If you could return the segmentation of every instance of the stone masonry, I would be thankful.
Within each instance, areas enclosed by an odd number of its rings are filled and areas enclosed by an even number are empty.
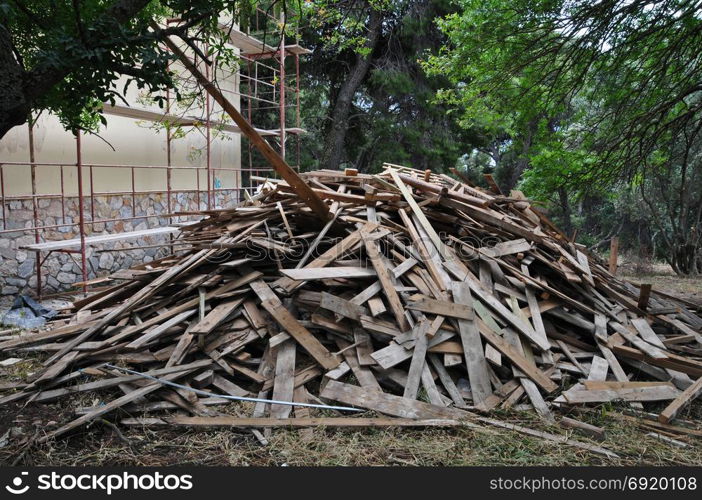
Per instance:
[[[32,203],[31,199],[5,201],[5,221],[0,220],[0,230],[17,229],[17,231],[0,234],[0,304],[7,305],[19,294],[35,294],[37,282],[36,267],[36,252],[19,248],[35,242]],[[170,221],[162,216],[168,212],[165,193],[151,193],[147,195],[127,196],[107,196],[95,197],[92,208],[89,198],[83,198],[86,236],[135,231],[167,225]],[[127,250],[131,247],[154,245],[168,241],[169,235],[159,235],[105,243],[85,249],[89,279],[104,276],[117,270],[148,262],[166,255],[169,251],[168,247]],[[38,200],[38,226],[50,226],[60,224],[76,224],[41,231],[41,242],[79,238],[78,219],[78,197],[66,197],[62,207],[61,198],[43,198]],[[45,294],[71,289],[73,284],[82,280],[79,254],[53,252],[42,264],[42,287]],[[203,209],[206,205],[206,193],[200,193],[200,204],[196,192],[171,193],[171,208],[173,212]],[[237,202],[237,190],[217,191],[213,197],[213,207],[225,207]],[[184,216],[172,218],[173,222],[185,222],[193,219]],[[103,220],[107,222],[90,223],[92,210],[96,221]],[[140,217],[132,220],[109,220],[135,217]],[[125,251],[99,252],[108,249]]]

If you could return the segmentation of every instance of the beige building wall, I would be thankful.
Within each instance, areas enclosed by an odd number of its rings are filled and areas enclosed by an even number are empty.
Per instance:
[[[93,165],[93,185],[96,192],[132,191],[131,169],[112,167],[116,165],[135,165],[152,167],[134,169],[134,186],[137,191],[166,191],[166,169],[155,167],[167,165],[167,149],[166,132],[162,125],[120,116],[106,114],[107,124],[98,131],[99,135],[83,134],[81,139],[82,165]],[[66,195],[77,195],[76,156],[76,141],[73,135],[64,130],[56,116],[44,113],[34,127],[37,194],[57,194],[61,192],[61,169],[54,166],[44,166],[40,163],[64,163],[63,172],[64,191]],[[172,189],[197,189],[199,175],[200,189],[205,191],[207,184],[207,164],[205,127],[184,127],[185,136],[171,140],[171,165],[192,169],[172,171]],[[241,164],[241,138],[238,134],[211,129],[210,162],[211,169],[239,169]],[[30,161],[28,126],[24,125],[14,128],[0,140],[0,163]],[[31,174],[27,165],[4,165],[3,170],[6,196],[31,195]],[[238,74],[219,71],[218,82],[232,103],[239,109]],[[213,187],[234,188],[240,185],[240,176],[236,172],[212,170],[211,175]],[[126,95],[131,107],[164,113],[157,105],[146,102],[133,84]],[[171,114],[204,119],[204,109],[181,109],[174,105]],[[211,121],[229,121],[212,99]],[[87,168],[83,171],[85,193],[90,193],[89,172]],[[124,83],[122,79],[118,85],[121,89]]]

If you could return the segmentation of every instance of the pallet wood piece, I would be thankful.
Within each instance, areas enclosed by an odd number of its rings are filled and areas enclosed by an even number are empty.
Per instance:
[[[428,359],[435,370],[443,386],[453,401],[455,406],[460,408],[466,404],[461,394],[450,375],[439,359],[437,355],[429,354]]]
[[[160,418],[156,417],[136,418],[126,418],[121,420],[121,425],[141,427],[165,427],[169,426],[213,429],[214,428],[307,428],[311,427],[322,428],[330,427],[351,428],[386,428],[399,427],[403,428],[412,427],[468,427],[472,424],[456,419],[434,418],[426,419],[378,417],[374,418],[352,417],[327,417],[276,419],[276,418],[216,416],[214,417],[172,417]]]
[[[605,456],[611,458],[620,458],[616,454],[604,448],[575,440],[569,439],[565,439],[561,436],[540,431],[486,417],[475,417],[478,421],[517,432],[547,440],[571,446],[589,451],[593,453]]]
[[[367,278],[376,276],[376,271],[370,268],[354,267],[336,267],[332,268],[313,268],[291,269],[281,269],[281,273],[292,280],[299,281],[346,278]]]
[[[405,418],[426,419],[440,418],[459,419],[466,419],[471,415],[463,410],[438,406],[389,394],[373,391],[365,391],[359,387],[331,380],[320,393],[320,397],[359,407],[373,410],[393,416]]]
[[[212,383],[216,388],[224,392],[229,395],[236,396],[248,396],[250,392],[240,387],[229,380],[217,374],[213,375]]]
[[[571,389],[563,393],[562,395],[568,403],[597,403],[608,402],[617,400],[630,401],[652,401],[671,400],[676,398],[681,393],[674,386],[666,384],[640,387],[615,389],[587,390],[577,390]]]
[[[371,366],[376,364],[374,359],[371,356],[373,348],[371,336],[366,332],[359,328],[355,328],[353,332],[356,346],[356,352],[359,364],[362,366]]]
[[[381,261],[379,252],[375,242],[371,241],[364,235],[362,236],[365,246],[366,252],[376,272],[380,282],[396,321],[403,332],[409,329],[409,325],[404,315],[402,304],[396,291],[388,270]]]
[[[368,311],[363,307],[346,300],[340,298],[326,292],[321,293],[320,307],[327,309],[339,315],[358,321],[362,315],[367,315]]]
[[[535,383],[524,375],[520,370],[513,368],[513,375],[520,378],[520,382],[532,405],[537,414],[547,423],[554,423],[555,419],[548,405],[544,400],[539,391]],[[533,355],[527,346],[522,345],[518,335],[512,330],[508,328],[503,330],[503,335],[506,341],[512,345],[517,351],[524,355],[527,360],[535,367],[533,360]]]
[[[645,311],[647,309],[649,301],[652,288],[652,284],[641,284],[640,287],[639,297],[637,303],[638,308]]]
[[[268,286],[263,281],[251,283],[251,287],[261,300],[261,304],[276,321],[313,357],[327,370],[331,370],[340,364],[340,360],[326,349],[306,328],[302,326],[284,306]]]
[[[591,381],[605,381],[609,370],[609,365],[605,359],[601,357],[597,356],[593,356],[590,368],[587,379]]]
[[[342,355],[345,359],[345,363],[349,366],[354,375],[362,387],[372,390],[382,391],[382,389],[371,370],[367,366],[363,366],[359,363],[356,351],[356,347],[350,347],[353,345],[340,339],[337,339],[337,344],[342,351]],[[334,377],[328,377],[332,379]]]
[[[412,210],[413,215],[417,217],[421,225],[427,233],[432,243],[441,256],[445,258],[450,258],[450,255],[448,254],[444,244],[436,232],[424,213],[414,199],[408,188],[400,177],[396,172],[391,170],[390,175]]]
[[[590,437],[599,441],[604,441],[606,437],[605,430],[599,427],[567,417],[562,417],[559,421],[559,425],[568,429],[575,429],[581,431]]]
[[[456,303],[462,305],[467,313],[467,318],[457,320],[462,345],[469,377],[474,404],[479,407],[492,393],[491,385],[488,374],[488,368],[479,331],[475,321],[475,317],[472,307],[473,300],[471,295],[470,288],[467,284],[459,282],[451,282],[451,292]]]
[[[82,416],[36,439],[38,443],[43,443],[48,441],[74,429],[86,423],[110,412],[128,403],[136,400],[163,387],[161,383],[155,382],[134,390],[125,395],[110,402],[89,413]],[[174,381],[192,371],[188,370],[163,376],[162,380]]]
[[[295,356],[296,350],[294,340],[288,340],[277,347],[275,374],[272,399],[280,401],[293,401],[295,365]],[[288,405],[272,404],[270,410],[271,417],[276,418],[288,418],[292,410],[292,406]]]
[[[544,373],[539,370],[534,368],[528,360],[515,349],[495,333],[480,320],[477,319],[479,330],[482,337],[506,357],[540,387],[549,394],[557,389],[557,385],[547,377]]]
[[[199,83],[232,119],[251,142],[261,153],[281,177],[294,189],[296,193],[311,209],[317,216],[326,221],[329,216],[329,208],[319,197],[268,143],[221,92],[216,85],[209,81],[185,53],[168,37],[163,37],[163,41],[184,66],[195,78]],[[162,31],[156,23],[152,21],[152,28],[157,32]]]
[[[380,297],[374,297],[368,300],[368,307],[370,310],[371,316],[376,317],[381,315],[387,311],[384,303]]]
[[[658,418],[659,422],[666,424],[669,424],[678,414],[681,410],[702,394],[702,377],[700,377],[691,385],[676,397],[660,414]]]
[[[427,352],[428,342],[426,334],[429,324],[425,319],[416,323],[413,330],[415,341],[411,362],[403,395],[404,398],[417,399],[417,394],[421,379],[422,371],[425,365],[425,357]]]
[[[427,268],[434,281],[441,291],[446,290],[449,280],[446,279],[440,267],[436,265],[433,254],[425,244],[418,231],[411,219],[404,211],[400,210],[398,213],[405,227],[409,234],[414,246],[421,256],[421,261]]]
[[[422,296],[415,300],[411,300],[407,302],[405,307],[409,309],[444,316],[463,319],[467,320],[472,318],[472,311],[461,304],[433,299]]]
[[[242,303],[244,299],[237,299],[225,302],[220,304],[215,307],[208,313],[195,325],[190,329],[191,333],[198,335],[208,334],[220,324],[226,320],[233,312],[237,310]]]

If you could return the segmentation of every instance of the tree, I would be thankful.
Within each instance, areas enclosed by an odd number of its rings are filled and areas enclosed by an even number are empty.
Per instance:
[[[588,199],[606,199],[608,189],[624,195],[633,190],[649,218],[666,254],[688,264],[670,263],[678,273],[695,272],[702,246],[697,236],[702,228],[695,215],[698,207],[696,187],[685,191],[685,196],[660,195],[651,200],[650,188],[664,182],[672,190],[697,182],[691,160],[698,157],[694,139],[702,128],[702,61],[698,55],[702,40],[702,20],[699,16],[699,2],[692,0],[556,0],[552,1],[526,0],[461,0],[461,12],[446,17],[440,24],[451,43],[444,52],[426,62],[430,71],[450,75],[453,85],[438,96],[462,111],[464,125],[482,128],[493,155],[498,174],[508,186],[519,179],[527,193],[551,202],[566,229],[575,222],[573,206],[589,206]]]
[[[588,168],[604,180],[613,180],[623,175],[631,177],[650,155],[655,152],[668,133],[676,134],[690,125],[702,123],[702,61],[699,56],[699,48],[702,44],[702,20],[699,16],[699,2],[695,0],[586,0],[564,1],[519,0],[507,2],[502,0],[461,0],[462,12],[441,22],[452,43],[451,50],[432,62],[436,68],[444,68],[465,84],[460,93],[462,102],[472,111],[486,102],[498,102],[522,109],[530,108],[546,117],[556,117],[586,100],[591,107],[586,114],[579,116],[581,137],[589,148],[598,153],[598,160]],[[501,114],[499,107],[492,112]]]
[[[249,4],[247,0],[75,0],[69,2],[56,2],[52,0],[0,0],[0,59],[4,72],[0,85],[0,138],[11,128],[26,122],[32,112],[49,111],[55,113],[67,129],[94,131],[100,123],[102,103],[123,100],[127,87],[117,89],[115,85],[121,74],[128,77],[128,85],[133,84],[148,91],[157,102],[164,103],[166,89],[178,90],[174,74],[167,68],[172,57],[160,42],[167,36],[176,36],[206,62],[210,62],[210,54],[225,51],[226,32],[219,29],[219,15],[229,16],[233,23],[238,11]],[[152,19],[177,16],[181,21],[158,31],[151,28]],[[209,47],[207,54],[203,49]]]
[[[334,169],[348,166],[367,171],[379,168],[383,162],[401,163],[424,169],[448,170],[476,139],[471,131],[458,126],[456,116],[449,114],[446,105],[432,101],[436,90],[449,84],[445,77],[428,75],[419,63],[422,55],[438,52],[445,39],[433,20],[452,11],[452,3],[447,0],[403,0],[382,3],[382,25],[373,51],[367,50],[369,12],[335,11],[346,24],[341,30],[335,16],[325,12],[303,31],[303,43],[315,51],[303,64],[304,83],[302,93],[303,126],[307,129],[304,152],[308,155],[306,162],[315,166]],[[364,55],[368,67],[364,78],[358,78],[358,64]],[[337,9],[341,9],[345,3],[337,2]]]

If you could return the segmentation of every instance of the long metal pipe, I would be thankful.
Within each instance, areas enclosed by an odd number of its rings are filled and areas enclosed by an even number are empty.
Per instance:
[[[241,401],[272,404],[276,404],[299,407],[303,407],[358,412],[362,412],[366,410],[351,407],[337,406],[320,404],[306,403],[268,399],[216,394],[194,388],[159,378],[143,373],[105,363],[105,367],[142,377],[159,383],[165,385],[192,392],[196,394],[208,397],[213,397],[237,401]]]

